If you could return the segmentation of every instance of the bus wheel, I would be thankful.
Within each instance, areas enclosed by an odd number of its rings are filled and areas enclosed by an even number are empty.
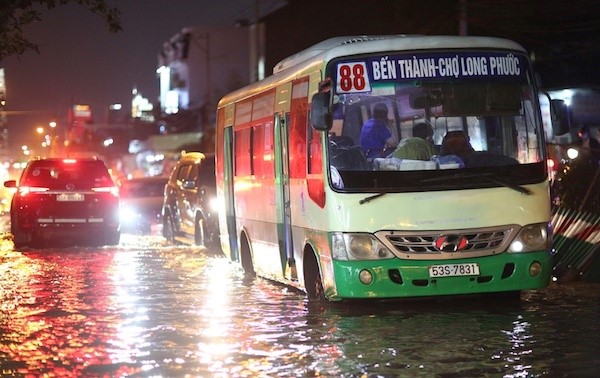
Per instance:
[[[305,288],[308,298],[314,300],[325,300],[325,295],[322,282],[322,278],[320,273],[318,264],[314,253],[310,251],[306,251],[304,259],[304,278]]]
[[[245,236],[242,236],[241,239],[240,258],[242,267],[246,275],[254,277],[256,275],[253,265],[251,253],[248,240]]]

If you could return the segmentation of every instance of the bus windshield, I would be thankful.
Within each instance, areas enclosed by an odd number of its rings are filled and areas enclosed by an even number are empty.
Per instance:
[[[517,185],[540,182],[546,178],[544,139],[537,99],[526,57],[515,53],[474,51],[454,53],[367,56],[360,59],[341,59],[329,63],[330,77],[335,78],[333,89],[333,124],[328,136],[331,185],[334,189],[342,191],[372,191],[374,187],[381,191],[408,191],[456,189],[494,186],[501,182]],[[491,174],[498,180],[488,180]]]

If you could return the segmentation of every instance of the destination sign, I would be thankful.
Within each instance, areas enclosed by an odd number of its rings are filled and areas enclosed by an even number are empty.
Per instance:
[[[507,52],[455,52],[451,53],[435,53],[400,55],[382,55],[350,60],[336,63],[336,83],[337,93],[351,93],[370,92],[373,85],[379,82],[396,82],[406,80],[456,79],[475,78],[511,78],[522,77],[526,71],[527,61],[524,55]]]

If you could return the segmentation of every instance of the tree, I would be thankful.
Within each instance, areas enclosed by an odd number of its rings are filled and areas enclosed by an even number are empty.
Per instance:
[[[109,31],[115,33],[122,30],[120,16],[120,11],[116,8],[109,6],[105,0],[0,0],[0,62],[10,55],[20,55],[31,50],[39,53],[38,45],[27,39],[23,31],[24,27],[30,24],[41,20],[41,12],[43,8],[50,9],[71,3],[78,4],[103,17],[107,24]]]

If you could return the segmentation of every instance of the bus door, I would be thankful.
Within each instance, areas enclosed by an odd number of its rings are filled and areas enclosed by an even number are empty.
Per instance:
[[[229,241],[231,257],[230,258],[234,261],[240,261],[239,255],[239,251],[237,243],[237,237],[236,220],[234,196],[234,185],[233,168],[234,164],[233,159],[233,127],[226,127],[224,130],[224,149],[223,153],[224,159],[223,165],[224,175],[224,185],[225,211],[227,230]]]
[[[275,189],[275,194],[277,218],[277,233],[282,270],[284,277],[294,280],[297,279],[293,254],[290,202],[290,197],[289,148],[289,113],[285,113],[285,118],[278,114],[275,115],[275,168],[276,172]]]

